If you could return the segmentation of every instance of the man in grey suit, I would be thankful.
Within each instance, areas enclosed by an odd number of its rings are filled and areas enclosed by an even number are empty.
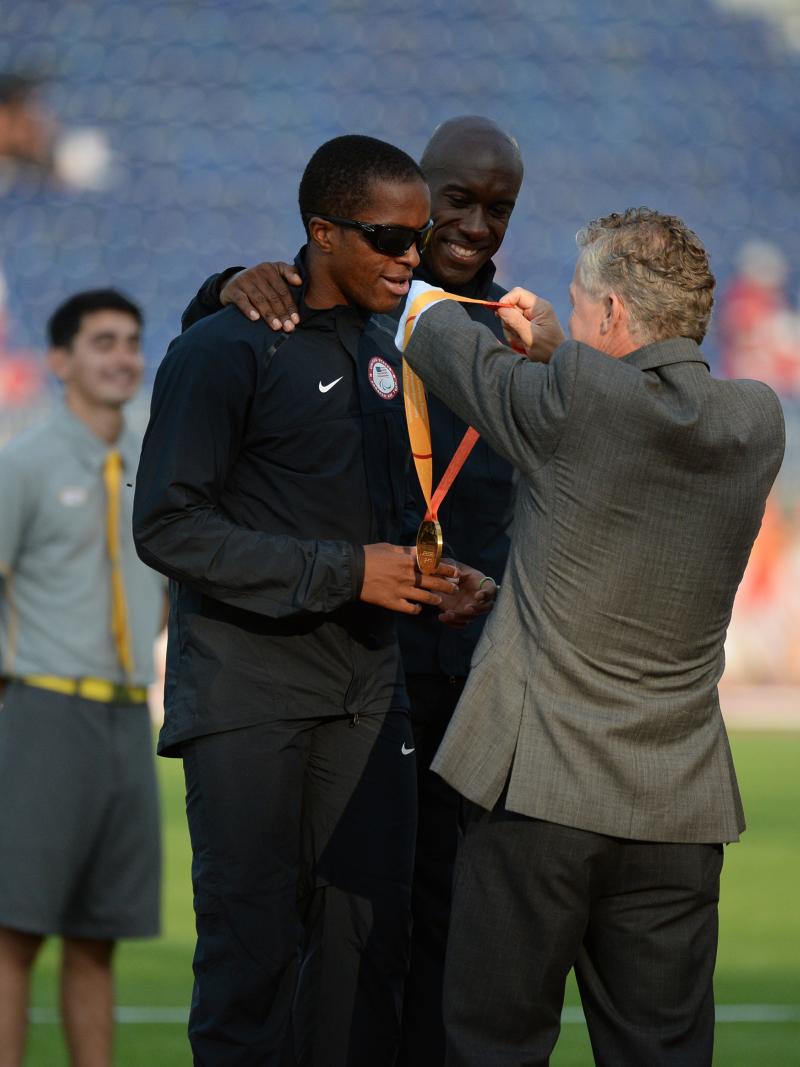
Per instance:
[[[450,300],[431,305],[419,316],[405,356],[430,389],[515,465],[521,474],[509,561],[500,597],[473,658],[471,676],[432,768],[471,802],[458,858],[445,990],[449,1067],[546,1066],[558,1036],[566,975],[575,967],[597,1064],[613,1067],[697,1067],[711,1063],[714,1019],[712,982],[717,940],[717,908],[723,843],[737,840],[745,822],[717,693],[731,608],[784,451],[783,419],[778,399],[762,382],[714,380],[699,348],[710,318],[715,283],[702,242],[678,219],[639,208],[595,221],[578,235],[580,251],[571,292],[570,340],[555,346],[545,339],[562,337],[549,305],[521,289],[505,299],[517,306],[501,312],[509,337],[523,344],[530,358],[517,358]]]

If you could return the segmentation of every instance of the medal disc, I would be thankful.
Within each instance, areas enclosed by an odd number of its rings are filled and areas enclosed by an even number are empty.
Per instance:
[[[441,559],[443,546],[443,540],[441,527],[438,521],[426,520],[421,523],[418,531],[416,543],[417,553],[417,560],[420,571],[426,575],[435,572]]]

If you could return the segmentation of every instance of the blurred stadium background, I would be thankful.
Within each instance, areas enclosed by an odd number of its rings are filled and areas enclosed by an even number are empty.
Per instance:
[[[342,132],[362,132],[389,139],[417,156],[438,121],[466,112],[488,115],[517,136],[527,176],[498,264],[501,281],[526,284],[552,299],[564,318],[576,230],[591,217],[641,203],[683,216],[708,245],[719,284],[714,326],[704,348],[717,373],[766,379],[781,393],[787,418],[787,459],[740,593],[730,633],[722,707],[732,726],[800,726],[800,95],[800,0],[496,0],[494,4],[408,0],[402,7],[377,0],[200,3],[193,0],[0,0],[0,443],[40,416],[53,397],[43,371],[44,323],[53,307],[75,289],[112,284],[125,290],[145,308],[149,380],[179,324],[180,312],[206,275],[228,265],[292,257],[303,239],[295,195],[303,165],[319,143]],[[184,931],[172,946],[180,957],[181,992],[152,980],[134,988],[138,1003],[185,1004],[189,936]],[[730,995],[782,1004],[781,985],[756,986]],[[173,889],[182,911],[189,907],[185,865]],[[793,1024],[794,1052],[774,1063],[800,1063],[798,1027]],[[770,948],[761,945],[765,973],[789,975],[788,963],[769,972]],[[800,1000],[796,967],[785,996],[796,1007]],[[167,770],[167,795],[180,808],[180,790]],[[780,842],[788,849],[791,833],[777,814]],[[133,416],[143,424],[148,404],[145,393]],[[739,908],[744,926],[758,902]],[[54,1051],[31,1063],[57,1064]],[[794,738],[776,751],[798,753]],[[755,1055],[724,1063],[755,1063]]]
[[[800,118],[800,0],[502,0],[488,7],[476,1],[391,4],[361,0],[200,3],[189,0],[69,0],[3,0],[0,28],[0,439],[37,417],[48,392],[39,356],[47,315],[62,298],[79,288],[113,283],[144,305],[150,378],[179,324],[179,314],[205,275],[228,265],[292,257],[303,240],[295,196],[303,166],[314,149],[329,137],[351,130],[384,137],[418,155],[436,123],[463,112],[489,114],[517,136],[525,159],[526,181],[499,262],[499,278],[527,285],[552,298],[563,317],[574,255],[574,232],[591,217],[641,203],[682,215],[705,239],[720,284],[715,321],[705,349],[717,372],[765,378],[779,389],[786,403],[789,455],[730,631],[728,680],[773,685],[772,706],[791,718],[800,703],[786,686],[800,685],[800,478],[800,262]]]

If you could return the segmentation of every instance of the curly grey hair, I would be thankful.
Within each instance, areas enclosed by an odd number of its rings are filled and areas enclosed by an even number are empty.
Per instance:
[[[686,337],[702,343],[711,318],[715,280],[709,266],[708,255],[697,235],[678,219],[641,206],[593,220],[575,236],[580,250],[576,278],[589,296],[597,300],[615,291],[628,310],[631,333],[644,343],[675,337]]]

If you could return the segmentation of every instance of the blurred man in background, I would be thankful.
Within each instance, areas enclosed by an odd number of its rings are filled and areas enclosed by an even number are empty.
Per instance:
[[[722,369],[729,378],[747,375],[768,382],[782,397],[800,396],[800,314],[788,299],[789,262],[777,246],[763,241],[749,241],[740,249],[737,259],[737,271],[721,297],[719,315]]]
[[[31,72],[0,72],[0,168],[22,165],[44,169],[50,164],[57,125],[54,118],[38,97],[43,78]]]
[[[113,289],[77,293],[56,310],[49,322],[49,367],[64,385],[63,402],[47,422],[15,439],[0,454],[0,646],[5,697],[0,713],[0,1065],[19,1067],[23,1058],[31,967],[46,936],[62,936],[61,1007],[71,1062],[82,1067],[109,1067],[112,1042],[112,955],[118,938],[156,936],[159,930],[160,855],[158,805],[146,687],[153,676],[153,642],[163,622],[162,582],[137,560],[130,529],[132,497],[123,484],[134,479],[139,441],[125,426],[122,410],[138,389],[143,369],[140,309]]]
[[[76,189],[99,190],[107,188],[113,179],[113,155],[105,131],[92,127],[62,126],[42,96],[46,75],[25,71],[0,72],[0,190],[17,179],[38,182],[43,179]]]
[[[464,628],[443,627],[431,611],[416,619],[400,619],[399,631],[416,748],[419,813],[412,905],[413,927],[410,972],[406,981],[400,1063],[409,1067],[438,1067],[443,1061],[442,985],[453,869],[458,835],[458,793],[428,769],[465,684],[472,654],[482,631],[483,618]],[[469,116],[448,120],[436,129],[419,161],[431,194],[432,234],[413,276],[461,295],[490,300],[500,300],[504,290],[494,282],[495,269],[492,259],[501,246],[523,179],[523,166],[517,142],[488,118]],[[500,581],[508,552],[508,527],[511,519],[513,467],[480,439],[439,510],[450,554]],[[262,318],[275,329],[293,330],[298,319],[293,295],[285,284],[300,286],[301,278],[292,265],[264,263],[244,271],[235,266],[207,280],[186,312],[185,325],[232,302],[250,319]],[[435,396],[428,397],[436,485],[468,426]],[[426,508],[414,469],[410,477],[402,541],[412,543]],[[502,337],[502,326],[491,308],[466,304],[467,314]]]
[[[784,453],[783,415],[776,395],[762,382],[713,380],[699,348],[710,320],[715,281],[700,239],[679,219],[640,208],[596,220],[578,235],[580,252],[571,288],[570,340],[555,348],[529,320],[549,317],[554,340],[560,332],[550,307],[522,289],[505,297],[519,307],[498,312],[532,359],[517,358],[445,298],[423,310],[404,355],[430,388],[481,431],[521,472],[510,558],[499,602],[484,632],[468,682],[433,767],[471,803],[458,859],[445,988],[449,1066],[546,1067],[558,1035],[567,973],[574,965],[596,1062],[611,1067],[710,1067],[714,1032],[713,978],[723,843],[738,840],[745,821],[717,693],[731,608]]]

